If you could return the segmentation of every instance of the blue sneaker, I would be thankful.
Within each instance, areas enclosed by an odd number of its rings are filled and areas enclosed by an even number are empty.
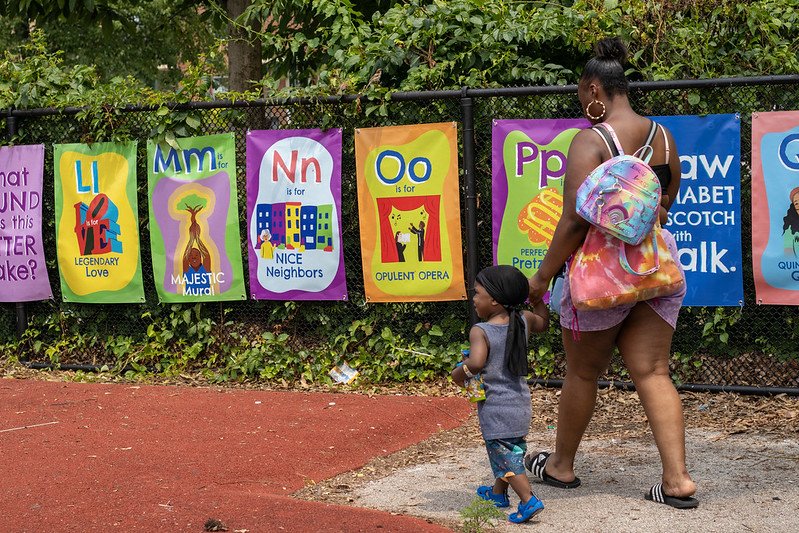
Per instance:
[[[530,500],[525,503],[520,502],[517,508],[517,512],[509,514],[509,521],[515,523],[520,523],[527,522],[537,514],[544,510],[544,503],[534,495],[532,495]]]
[[[501,508],[506,508],[510,505],[507,493],[499,494],[495,494],[493,491],[493,487],[489,486],[479,486],[476,491],[477,495],[481,498],[488,501],[493,501],[496,507]]]

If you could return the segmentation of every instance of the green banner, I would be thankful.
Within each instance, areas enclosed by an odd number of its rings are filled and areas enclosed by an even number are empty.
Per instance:
[[[160,302],[185,302],[239,300],[246,299],[241,254],[243,247],[240,239],[236,179],[235,141],[233,133],[177,139],[180,149],[148,140],[148,188],[151,244],[154,278]]]
[[[138,226],[139,221],[136,197],[136,141],[126,143],[56,144],[54,148],[55,200],[57,251],[63,301],[90,303],[117,303],[144,302]]]

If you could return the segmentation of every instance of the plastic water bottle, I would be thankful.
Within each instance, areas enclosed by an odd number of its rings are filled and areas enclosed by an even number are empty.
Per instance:
[[[470,402],[477,402],[485,400],[485,391],[481,372],[477,374],[470,378],[467,377],[464,383],[464,389]],[[468,358],[470,353],[470,349],[463,349],[461,352],[464,359]],[[463,365],[465,361],[461,361],[457,366]]]

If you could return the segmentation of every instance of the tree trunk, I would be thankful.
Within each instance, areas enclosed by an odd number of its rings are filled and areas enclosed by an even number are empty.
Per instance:
[[[229,88],[233,91],[243,92],[254,87],[262,77],[261,48],[260,40],[256,38],[249,40],[244,29],[230,24],[229,33],[230,40],[228,50],[229,74]],[[251,4],[251,0],[227,0],[227,8],[228,16],[234,20],[242,14],[247,7]],[[261,29],[254,26],[253,29]]]

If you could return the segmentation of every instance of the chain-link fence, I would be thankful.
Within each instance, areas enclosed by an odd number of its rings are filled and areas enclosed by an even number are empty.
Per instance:
[[[376,315],[396,328],[412,330],[420,324],[458,323],[464,335],[473,311],[468,302],[393,304],[365,304],[361,265],[354,148],[355,128],[454,121],[459,122],[459,149],[462,157],[461,198],[467,276],[472,279],[478,268],[491,264],[491,128],[493,119],[524,118],[574,118],[582,116],[573,86],[426,92],[395,94],[384,106],[354,97],[278,102],[207,103],[181,106],[201,121],[197,135],[230,132],[236,133],[240,226],[242,238],[247,235],[245,216],[245,132],[251,129],[343,128],[342,189],[343,244],[350,301],[346,302],[225,302],[205,310],[261,330],[278,322],[305,333],[307,342],[325,342],[314,337],[319,321],[331,317],[345,323]],[[713,385],[799,390],[799,324],[794,307],[756,305],[752,273],[751,232],[751,112],[795,109],[799,100],[799,76],[773,78],[632,83],[630,96],[634,109],[645,115],[741,114],[741,205],[745,302],[741,308],[684,308],[674,339],[673,371],[679,382]],[[133,314],[129,305],[83,305],[62,303],[55,259],[55,239],[53,189],[53,144],[91,140],[85,121],[75,119],[76,110],[30,110],[4,113],[5,128],[20,143],[42,143],[46,146],[43,234],[55,301],[14,306],[5,304],[0,312],[0,334],[12,335],[25,312],[34,317],[80,310],[82,320],[93,327],[86,329],[91,335],[142,334],[149,324],[144,316],[162,313],[154,288],[147,217],[146,142],[162,119],[154,109],[131,109],[115,115],[115,129],[138,141],[139,210],[146,303]],[[553,378],[562,377],[563,357],[555,357]],[[108,356],[100,352],[81,362],[99,364]],[[614,363],[610,378],[625,379],[621,366]],[[562,346],[555,346],[555,353],[562,354]]]

